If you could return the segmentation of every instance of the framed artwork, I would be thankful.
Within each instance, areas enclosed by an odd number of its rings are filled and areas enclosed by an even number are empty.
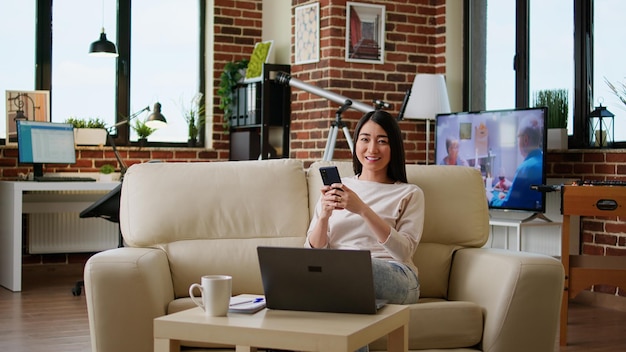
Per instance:
[[[351,2],[347,2],[346,19],[345,58],[346,62],[384,63],[385,29],[385,6]]]
[[[320,43],[319,24],[319,3],[314,3],[298,7],[295,10],[295,64],[302,64],[319,62]]]
[[[6,90],[6,144],[17,144],[17,129],[15,119],[19,116],[28,120],[33,121],[50,122],[50,92],[46,90],[30,91],[20,91]]]

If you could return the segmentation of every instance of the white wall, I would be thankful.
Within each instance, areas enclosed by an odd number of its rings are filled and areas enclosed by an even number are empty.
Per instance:
[[[446,7],[446,81],[450,103],[450,107],[452,112],[462,111],[463,107],[463,13],[463,1],[455,0],[446,0]]]
[[[292,15],[291,0],[263,0],[262,37],[262,41],[273,40],[274,42],[271,50],[269,62],[279,64],[290,64],[291,42],[291,17]]]

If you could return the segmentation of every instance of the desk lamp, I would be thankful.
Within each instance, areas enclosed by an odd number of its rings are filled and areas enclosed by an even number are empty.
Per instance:
[[[129,123],[133,119],[140,115],[142,113],[146,111],[150,111],[149,105],[146,107],[132,114],[126,119],[117,123],[110,127],[106,129],[107,133],[107,137],[109,142],[110,143],[117,161],[120,165],[120,171],[122,179],[127,169],[126,165],[123,161],[118,151],[113,138],[111,135],[110,130]],[[161,112],[161,104],[158,102],[154,104],[154,112],[149,115],[145,122],[148,127],[155,128],[160,128],[166,126],[167,124],[166,118],[164,116]]]
[[[440,113],[450,113],[450,108],[447,90],[444,76],[441,74],[417,74],[414,80],[404,114],[404,118],[409,119],[426,119],[426,165],[429,164],[430,126],[430,120],[435,119],[436,115]]]

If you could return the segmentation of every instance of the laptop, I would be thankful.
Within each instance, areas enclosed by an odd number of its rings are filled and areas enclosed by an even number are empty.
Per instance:
[[[269,247],[259,246],[257,250],[267,309],[367,314],[375,314],[387,301],[375,299],[370,251],[364,250],[314,249],[294,247]]]

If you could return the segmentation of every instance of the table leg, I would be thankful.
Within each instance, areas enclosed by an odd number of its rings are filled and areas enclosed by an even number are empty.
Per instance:
[[[406,324],[389,333],[388,336],[387,348],[388,352],[408,352],[408,324]]]
[[[180,342],[179,340],[175,340],[163,338],[154,338],[154,352],[180,352]]]

